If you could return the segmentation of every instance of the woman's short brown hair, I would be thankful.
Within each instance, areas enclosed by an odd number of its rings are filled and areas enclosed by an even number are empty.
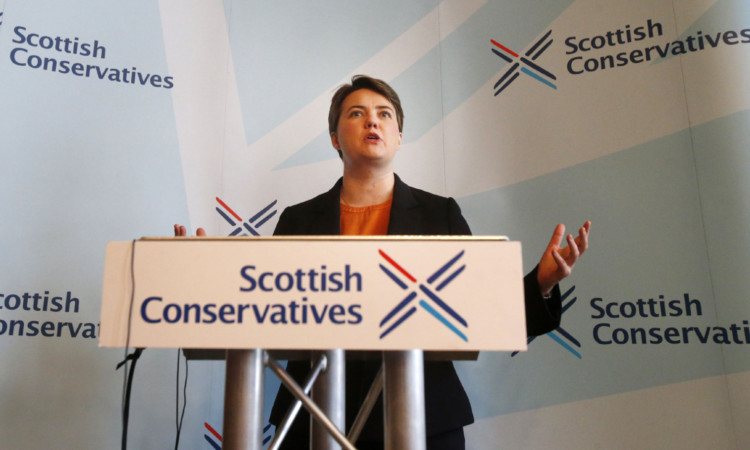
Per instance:
[[[355,91],[362,89],[367,89],[375,92],[383,96],[394,106],[399,130],[399,132],[403,132],[403,112],[399,97],[393,88],[384,81],[364,75],[354,75],[350,84],[341,85],[334,94],[332,98],[328,116],[329,134],[337,132],[338,123],[341,113],[342,106],[347,96]]]

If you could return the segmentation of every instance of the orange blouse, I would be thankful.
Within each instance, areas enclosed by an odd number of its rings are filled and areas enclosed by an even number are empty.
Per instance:
[[[392,199],[380,204],[362,207],[356,207],[340,204],[340,225],[341,235],[386,235],[388,229]]]

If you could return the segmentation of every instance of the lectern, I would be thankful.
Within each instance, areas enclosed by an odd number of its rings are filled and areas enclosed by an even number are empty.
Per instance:
[[[131,242],[112,242],[107,245],[101,324],[100,347],[151,347],[195,349],[193,355],[225,349],[227,364],[224,423],[224,449],[262,449],[263,368],[268,365],[299,400],[293,409],[307,408],[319,424],[311,432],[314,449],[353,448],[359,426],[365,422],[368,404],[350,431],[348,440],[344,433],[344,358],[369,358],[375,352],[383,352],[384,368],[385,440],[387,449],[425,449],[423,351],[430,357],[460,358],[468,352],[526,350],[526,342],[520,242],[508,242],[504,237],[281,237],[193,238],[145,238]],[[299,386],[279,366],[276,359],[311,358],[316,362],[305,385]],[[368,399],[372,404],[379,394],[377,381]],[[313,398],[305,395],[315,383]]]

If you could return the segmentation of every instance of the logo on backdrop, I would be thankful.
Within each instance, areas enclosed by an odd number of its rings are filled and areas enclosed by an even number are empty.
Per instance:
[[[378,251],[388,265],[380,264],[380,269],[395,283],[405,291],[409,291],[408,295],[395,306],[380,322],[380,329],[385,327],[380,336],[381,340],[417,312],[417,307],[411,303],[419,296],[419,291],[434,304],[429,303],[423,299],[419,299],[418,305],[463,340],[468,342],[468,337],[457,327],[456,322],[464,328],[468,328],[467,321],[437,295],[443,289],[465,270],[466,264],[462,265],[446,275],[461,258],[465,254],[463,250],[428,277],[425,284],[420,282],[392,258],[383,251]]]
[[[672,57],[710,50],[724,46],[737,46],[743,44],[750,44],[750,28],[706,32],[698,30],[690,34],[684,34],[675,40],[669,41],[662,40],[665,35],[664,27],[660,21],[649,18],[636,25],[627,24],[617,28],[582,36],[574,34],[563,39],[567,73],[571,75],[586,75],[601,72],[607,72],[632,65],[657,62]],[[493,86],[495,97],[502,92],[523,74],[553,89],[557,89],[555,75],[536,60],[550,48],[554,41],[549,30],[522,55],[491,38],[492,52],[510,65]]]
[[[512,50],[492,39],[491,42],[496,48],[491,49],[493,53],[511,65],[497,81],[494,86],[495,96],[499,95],[502,91],[517,79],[522,73],[543,84],[557,90],[557,86],[552,82],[558,80],[553,73],[539,65],[536,61],[550,46],[554,41],[551,37],[551,29],[545,35],[534,43],[522,56]]]
[[[574,336],[569,333],[561,326],[545,335],[548,336],[573,355],[582,360],[582,356],[573,346],[581,348],[581,344]],[[570,298],[576,286],[573,286],[561,296],[562,306],[562,315],[577,301],[577,297]],[[527,337],[527,344],[530,345],[538,336]],[[511,357],[515,356],[520,352],[516,351],[511,354]]]
[[[710,318],[703,319],[703,301],[685,292],[681,297],[669,299],[663,295],[629,301],[608,300],[601,297],[591,298],[590,303],[592,311],[590,318],[596,320],[592,328],[593,341],[602,346],[618,346],[696,344],[750,344],[750,323],[747,319],[726,325],[720,325]]]
[[[681,297],[669,299],[663,295],[650,298],[641,298],[631,301],[614,301],[595,296],[590,301],[592,325],[591,334],[594,344],[611,347],[626,346],[696,344],[704,344],[745,345],[750,344],[750,320],[746,319],[726,325],[720,325],[703,319],[703,301],[685,292]],[[555,341],[567,351],[581,360],[581,355],[575,347],[581,348],[581,343],[563,328],[559,327],[546,335]],[[563,314],[577,301],[577,297],[572,297],[575,286],[562,295],[562,310]],[[527,343],[531,344],[537,337],[529,337]],[[511,356],[516,356],[519,352],[513,352]]]
[[[260,236],[258,230],[279,211],[275,208],[277,201],[276,199],[253,215],[247,220],[243,220],[237,213],[218,197],[216,199],[220,206],[216,207],[216,211],[232,226],[235,227],[229,236],[243,235],[246,236],[249,234],[255,236]]]
[[[208,422],[203,422],[207,432],[204,435],[204,439],[210,444],[213,449],[218,450],[222,449],[223,438],[221,434],[214,429]],[[262,431],[264,435],[262,444],[265,445],[270,441],[273,436],[272,434],[267,434],[272,426],[271,424],[267,424]]]

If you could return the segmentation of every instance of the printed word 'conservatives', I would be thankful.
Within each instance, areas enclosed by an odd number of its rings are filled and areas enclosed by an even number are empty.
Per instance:
[[[219,323],[230,324],[240,324],[248,322],[278,324],[320,324],[328,322],[339,325],[344,324],[356,325],[362,322],[361,305],[325,304],[309,302],[307,297],[282,303],[219,303],[215,302],[201,303],[183,303],[165,302],[161,296],[152,296],[145,299],[141,305],[140,314],[143,321],[150,324],[200,323],[205,324]],[[304,269],[298,268],[291,271],[259,271],[255,265],[245,265],[240,270],[240,276],[243,281],[239,288],[241,293],[310,292],[344,293],[353,291],[362,292],[363,276],[346,264],[341,271],[329,270],[325,264],[316,269]]]
[[[632,27],[627,24],[624,29],[608,31],[604,34],[580,38],[576,36],[571,36],[565,39],[566,55],[572,55],[567,64],[567,69],[570,74],[577,75],[652,61],[673,56],[678,56],[713,48],[723,45],[731,46],[750,43],[750,29],[720,31],[712,33],[706,33],[698,31],[681,39],[620,52],[586,58],[585,54],[599,50],[605,51],[612,48],[663,36],[663,25],[650,19],[642,26]]]
[[[70,74],[80,77],[128,84],[170,89],[174,86],[174,77],[140,72],[136,67],[128,68],[121,68],[105,67],[98,64],[86,64],[69,60],[67,55],[76,57],[86,57],[104,60],[108,50],[96,40],[89,42],[80,42],[78,37],[72,38],[42,35],[38,33],[28,32],[25,26],[15,26],[13,43],[19,45],[12,49],[9,56],[12,63],[17,66],[65,74]],[[53,56],[41,56],[35,52],[51,52],[66,55],[63,59]]]
[[[701,301],[685,293],[682,299],[666,300],[662,294],[656,299],[643,300],[619,302],[615,301],[606,301],[601,297],[592,298],[590,305],[594,312],[590,318],[604,321],[595,325],[592,330],[594,341],[601,345],[686,344],[750,344],[750,323],[744,319],[741,324],[735,323],[725,326],[701,323],[676,326],[676,321],[684,318],[701,317],[703,313]],[[641,324],[634,326],[622,326],[624,321],[642,320],[647,319],[648,327]],[[656,320],[664,326],[654,326]]]

